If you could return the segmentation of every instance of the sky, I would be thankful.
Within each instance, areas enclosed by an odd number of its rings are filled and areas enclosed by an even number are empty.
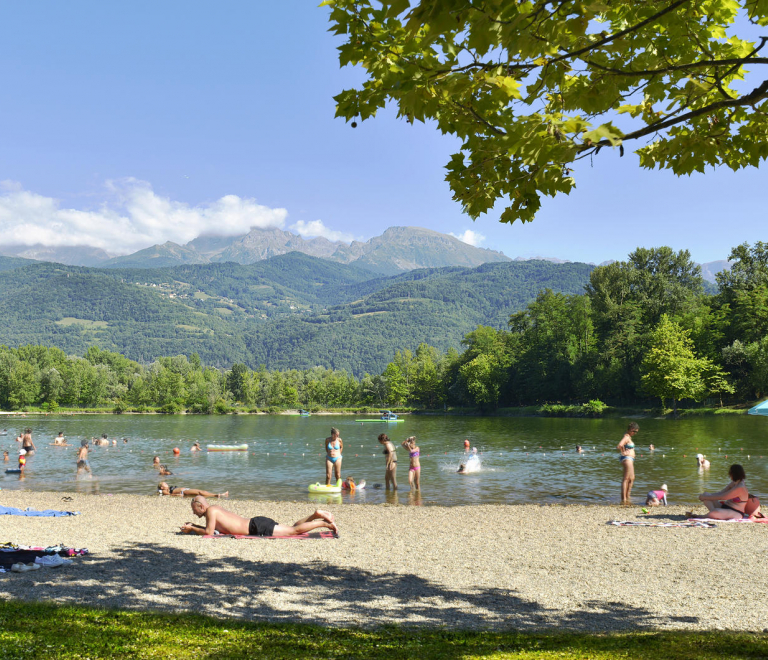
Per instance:
[[[367,240],[391,226],[419,226],[450,233],[470,243],[522,257],[541,256],[598,263],[623,258],[635,248],[664,245],[688,250],[698,262],[725,259],[734,245],[768,239],[765,197],[768,166],[736,173],[723,169],[678,179],[671,173],[640,170],[635,155],[602,150],[592,164],[583,160],[574,171],[578,188],[569,195],[546,200],[533,223],[499,224],[501,207],[473,222],[452,199],[443,168],[459,143],[428,125],[399,121],[391,107],[354,129],[335,116],[333,96],[363,80],[360,71],[339,68],[335,48],[341,41],[328,32],[328,9],[297,0],[213,3],[179,1],[118,3],[39,0],[32,3],[2,3],[0,11],[0,244],[93,245],[119,255],[169,240],[182,244],[204,233],[240,235],[252,227],[279,227],[308,237],[322,235],[333,240]]]

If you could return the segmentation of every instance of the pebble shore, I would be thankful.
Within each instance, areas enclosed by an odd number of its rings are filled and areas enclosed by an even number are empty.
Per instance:
[[[768,524],[719,524],[716,529],[611,527],[608,520],[684,520],[684,507],[662,507],[641,515],[640,507],[499,505],[457,507],[373,505],[328,505],[340,529],[339,539],[283,540],[206,539],[177,533],[181,523],[194,520],[189,499],[126,495],[72,495],[73,502],[62,502],[63,493],[1,491],[0,504],[22,508],[78,510],[82,515],[65,518],[30,518],[0,515],[0,540],[29,545],[87,547],[93,553],[66,567],[21,574],[0,573],[0,597],[117,608],[188,611],[246,620],[371,627],[392,624],[468,629],[615,631],[679,629],[761,631],[768,627],[768,576],[761,566],[768,549]],[[223,500],[223,506],[245,517],[266,515],[288,525],[314,511],[313,503]]]

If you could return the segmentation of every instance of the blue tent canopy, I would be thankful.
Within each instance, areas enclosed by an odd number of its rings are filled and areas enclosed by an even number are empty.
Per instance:
[[[748,414],[768,416],[768,400],[767,400],[755,406],[748,411]]]

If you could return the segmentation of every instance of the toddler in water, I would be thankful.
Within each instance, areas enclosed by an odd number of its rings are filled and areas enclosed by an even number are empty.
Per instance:
[[[420,490],[420,449],[416,445],[416,440],[415,436],[410,436],[401,445],[409,451],[410,466],[409,467],[409,485],[412,490]]]
[[[664,506],[667,506],[667,500],[666,498],[668,490],[667,485],[663,484],[660,490],[653,490],[648,492],[646,502],[646,506],[659,506],[663,502]]]

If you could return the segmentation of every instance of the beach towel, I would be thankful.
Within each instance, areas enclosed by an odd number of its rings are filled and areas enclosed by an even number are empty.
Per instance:
[[[608,521],[608,525],[618,526],[622,527],[627,526],[650,527],[685,528],[716,528],[714,521],[693,519],[692,520],[677,522],[638,521]],[[719,523],[724,521],[715,521]]]
[[[5,507],[0,505],[0,515],[11,515],[31,517],[62,517],[80,515],[80,512],[50,510],[44,510],[40,511],[29,508],[23,510],[13,507]]]
[[[269,539],[274,540],[281,539],[296,540],[319,539],[338,538],[338,534],[327,531],[325,532],[314,532],[291,536],[258,536],[240,535],[226,534],[204,535],[203,538],[210,539],[221,539],[226,538],[243,540],[260,539]]]
[[[708,518],[704,519],[687,519],[690,521],[701,521],[717,523],[768,523],[768,518],[752,518],[730,519],[715,519]]]

